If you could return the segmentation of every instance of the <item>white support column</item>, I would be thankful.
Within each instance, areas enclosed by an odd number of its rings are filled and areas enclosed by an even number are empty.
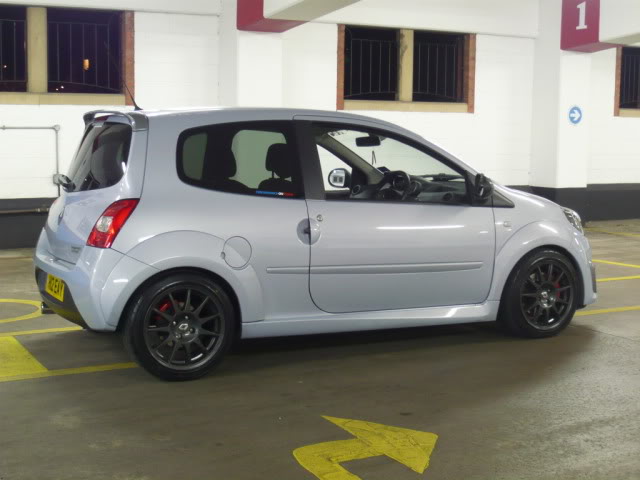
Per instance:
[[[590,99],[589,90],[591,71],[591,56],[587,53],[564,52],[560,50],[561,14],[561,3],[556,0],[540,0],[540,18],[545,20],[540,23],[540,32],[536,40],[534,69],[532,138],[532,152],[530,172],[530,186],[557,188],[586,188],[589,162],[589,151]],[[578,106],[583,113],[580,122],[574,125],[570,122],[569,113],[572,106]]]
[[[281,107],[283,103],[282,87],[283,81],[283,61],[282,34],[239,31],[236,27],[236,0],[223,0],[220,21],[220,38],[219,49],[220,73],[219,94],[221,104],[227,106]]]

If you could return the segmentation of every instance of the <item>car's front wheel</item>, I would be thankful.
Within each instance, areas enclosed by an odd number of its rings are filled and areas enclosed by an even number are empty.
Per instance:
[[[578,276],[572,263],[567,257],[556,251],[544,249],[533,252],[521,260],[510,275],[503,292],[498,320],[510,333],[520,336],[532,338],[548,337],[555,335],[567,327],[574,315],[579,300]]]
[[[224,289],[210,279],[194,273],[178,273],[160,279],[147,286],[134,298],[128,311],[124,333],[124,343],[140,365],[153,374],[165,380],[190,380],[203,376],[219,363],[233,340],[235,328],[235,318],[233,305]]]

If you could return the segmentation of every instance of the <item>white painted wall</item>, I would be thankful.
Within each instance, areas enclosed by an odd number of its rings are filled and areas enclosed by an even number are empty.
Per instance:
[[[218,86],[219,78],[218,17],[214,15],[194,15],[135,12],[135,47],[136,101],[147,109],[186,106],[214,106],[219,104]],[[58,194],[50,179],[55,170],[55,148],[53,131],[31,131],[0,130],[0,163],[3,167],[3,172],[0,176],[0,198],[20,198],[53,197]],[[61,128],[59,133],[61,173],[67,172],[83,131],[82,114],[96,108],[117,109],[123,108],[106,105],[89,106],[23,105],[0,105],[0,125],[15,126],[50,126],[58,124]],[[146,1],[147,6],[154,2]]]
[[[55,172],[55,139],[53,131],[47,130],[4,130],[0,129],[0,163],[2,170],[0,177],[0,198],[36,198],[57,196],[57,189],[52,182],[52,176]],[[47,126],[60,125],[59,140],[60,167],[61,172],[67,172],[76,150],[84,128],[82,116],[87,111],[99,108],[122,108],[104,106],[0,105],[0,126]]]
[[[509,36],[536,37],[538,29],[538,0],[369,0],[361,1],[319,18],[315,21],[321,22],[417,29],[490,34]]]
[[[283,48],[281,35],[268,33],[237,31],[237,106],[256,106],[261,107],[282,105],[282,85],[283,77],[282,64]]]
[[[338,34],[336,25],[308,23],[286,32],[282,36],[283,55],[282,74],[283,105],[292,108],[311,108],[329,110],[336,110],[337,86],[337,44]]]
[[[103,0],[40,0],[29,4],[23,0],[2,0],[3,4],[31,5],[51,7],[84,8],[139,11],[164,12],[215,15],[219,14],[221,9],[221,0],[110,0],[108,3]]]
[[[210,106],[218,104],[219,62],[218,17],[211,15],[193,15],[135,12],[135,79],[137,103],[146,109],[188,106]]]
[[[615,183],[640,183],[640,143],[637,138],[640,131],[640,118],[620,117],[613,116],[614,103],[616,51],[613,49],[591,54],[591,72],[590,107],[589,111],[590,121],[588,179],[588,184]]]

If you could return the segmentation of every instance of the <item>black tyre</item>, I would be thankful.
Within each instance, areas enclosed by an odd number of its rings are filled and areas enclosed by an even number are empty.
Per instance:
[[[514,335],[531,338],[549,337],[557,334],[568,326],[575,313],[579,300],[578,274],[570,260],[556,251],[544,249],[532,252],[521,260],[509,276],[503,292],[498,320],[505,329]]]
[[[236,324],[234,308],[228,296],[222,287],[206,277],[191,273],[177,273],[159,280],[149,285],[134,298],[127,313],[124,335],[124,341],[127,348],[139,364],[152,374],[165,380],[180,381],[195,379],[205,375],[222,360],[234,337]]]

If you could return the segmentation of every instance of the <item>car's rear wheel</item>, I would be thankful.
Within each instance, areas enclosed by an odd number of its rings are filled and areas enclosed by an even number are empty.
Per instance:
[[[501,325],[511,333],[521,337],[537,338],[554,336],[567,327],[574,315],[579,301],[578,275],[571,261],[559,252],[545,249],[533,252],[520,261],[509,277],[503,293],[498,320]]]
[[[178,273],[155,281],[142,290],[132,302],[127,316],[124,337],[125,344],[140,365],[153,374],[165,380],[190,380],[203,376],[221,361],[234,337],[235,325],[235,312],[228,295],[222,287],[208,278],[194,273]]]

